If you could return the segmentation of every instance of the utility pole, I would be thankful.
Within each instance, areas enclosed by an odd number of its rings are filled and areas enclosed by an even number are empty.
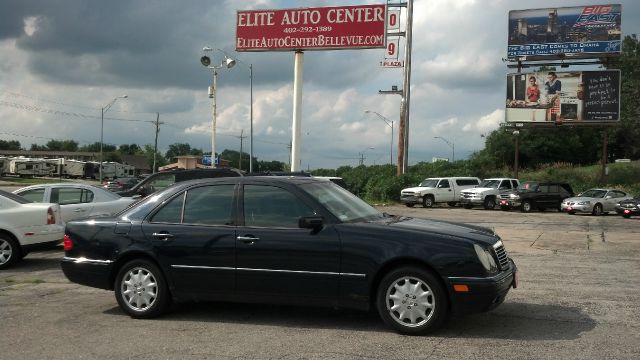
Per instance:
[[[159,111],[157,114],[157,118],[155,122],[156,127],[155,136],[154,148],[153,161],[153,166],[152,173],[156,172],[157,165],[156,161],[157,151],[158,137],[160,129],[159,127],[161,123],[159,121]]]

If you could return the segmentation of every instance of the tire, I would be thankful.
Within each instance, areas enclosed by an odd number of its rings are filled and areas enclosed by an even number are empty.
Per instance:
[[[466,209],[472,209],[473,205],[469,204],[465,204],[464,207]]]
[[[532,204],[530,200],[524,200],[521,205],[521,211],[526,213],[531,212],[532,208],[533,208]]]
[[[574,211],[568,211],[567,213],[570,215],[574,215],[577,213]]]
[[[495,203],[495,199],[493,196],[489,196],[485,198],[484,203],[484,208],[488,210],[492,210],[494,209],[496,205]]]
[[[456,207],[458,203],[456,202],[448,202],[448,204],[447,202],[448,206],[452,207]]]
[[[423,207],[428,208],[429,208],[433,207],[434,203],[434,199],[433,195],[425,195],[423,199]]]
[[[2,270],[10,267],[20,260],[21,260],[23,256],[19,245],[17,241],[11,237],[4,235],[0,235],[0,270]]]
[[[438,279],[433,273],[417,267],[400,267],[388,273],[380,282],[377,293],[376,302],[379,314],[385,323],[399,333],[410,335],[423,334],[437,329],[445,322],[449,314],[449,306],[445,291]]]
[[[595,203],[593,210],[592,209],[592,214],[595,216],[599,216],[603,214],[603,209],[601,204],[597,203],[596,205]]]
[[[127,262],[120,270],[116,278],[114,286],[116,299],[120,307],[129,315],[133,318],[152,318],[164,313],[170,302],[170,296],[168,287],[163,275],[159,268],[153,263],[147,260],[140,259]]]
[[[412,206],[413,208],[415,204],[411,203],[406,203],[405,205],[408,207],[412,208]]]
[[[625,214],[621,216],[624,217],[622,218],[628,219],[632,216],[630,215]]]

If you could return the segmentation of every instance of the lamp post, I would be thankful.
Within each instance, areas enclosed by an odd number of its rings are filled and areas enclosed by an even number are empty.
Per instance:
[[[448,146],[452,148],[452,162],[456,161],[455,160],[455,143],[451,142],[444,138],[439,136],[437,136],[433,138],[435,138],[440,139],[447,143]]]
[[[393,149],[394,129],[394,124],[393,120],[391,120],[380,114],[378,112],[366,110],[365,113],[370,113],[374,114],[379,117],[379,118],[385,122],[385,124],[391,128],[391,133],[390,152],[390,164],[393,164]]]
[[[223,67],[232,68],[236,62],[235,60],[227,56],[225,52],[219,49],[215,49],[210,47],[204,47],[203,52],[210,52],[217,50],[225,54],[224,60],[218,65],[211,65],[211,60],[208,55],[203,55],[200,59],[202,65],[212,70],[213,78],[211,87],[209,87],[209,97],[213,99],[212,112],[212,118],[211,157],[211,167],[216,167],[215,162],[215,141],[216,133],[217,111],[217,71]]]
[[[104,124],[104,115],[119,98],[125,99],[129,97],[127,95],[123,95],[115,98],[111,101],[105,106],[101,108],[101,122],[100,145],[100,157],[99,176],[99,180],[101,184],[103,180],[103,173],[102,169],[103,165],[103,146]]]

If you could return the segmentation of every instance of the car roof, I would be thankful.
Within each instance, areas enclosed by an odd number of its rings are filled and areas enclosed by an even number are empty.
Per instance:
[[[320,183],[325,184],[329,182],[325,179],[318,179],[313,177],[297,176],[250,176],[248,177],[229,177],[207,178],[189,180],[173,184],[172,187],[189,187],[195,184],[237,183],[253,183],[276,184],[297,184],[295,185],[310,183]]]

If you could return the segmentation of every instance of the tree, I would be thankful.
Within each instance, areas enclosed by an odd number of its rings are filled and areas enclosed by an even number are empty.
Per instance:
[[[30,151],[44,151],[48,150],[47,146],[46,145],[32,144],[30,148]]]
[[[175,143],[170,145],[169,144],[169,148],[165,155],[166,159],[170,161],[176,161],[176,156],[193,155],[199,155],[197,154],[192,154],[193,150],[197,150],[191,148],[190,144],[186,143]],[[199,150],[201,156],[202,152],[203,151]]]
[[[0,140],[0,150],[21,150],[21,146],[19,141],[13,140],[6,141],[4,140]]]
[[[145,157],[149,166],[153,170],[151,171],[155,171],[158,169],[153,169],[154,157],[154,146],[150,144],[146,144],[143,148],[143,154]],[[159,152],[155,152],[156,158],[156,167],[167,165],[168,163],[167,159]]]
[[[47,142],[46,146],[48,150],[57,151],[63,151],[76,152],[78,149],[78,144],[76,141],[72,140],[51,140]]]
[[[134,155],[143,151],[142,150],[137,144],[123,144],[118,147],[118,152],[123,155]]]
[[[78,151],[87,152],[96,152],[96,153],[100,152],[100,142],[94,142],[96,143],[81,146]],[[115,145],[107,144],[103,144],[103,153],[106,152],[114,152],[116,151],[116,147]]]

